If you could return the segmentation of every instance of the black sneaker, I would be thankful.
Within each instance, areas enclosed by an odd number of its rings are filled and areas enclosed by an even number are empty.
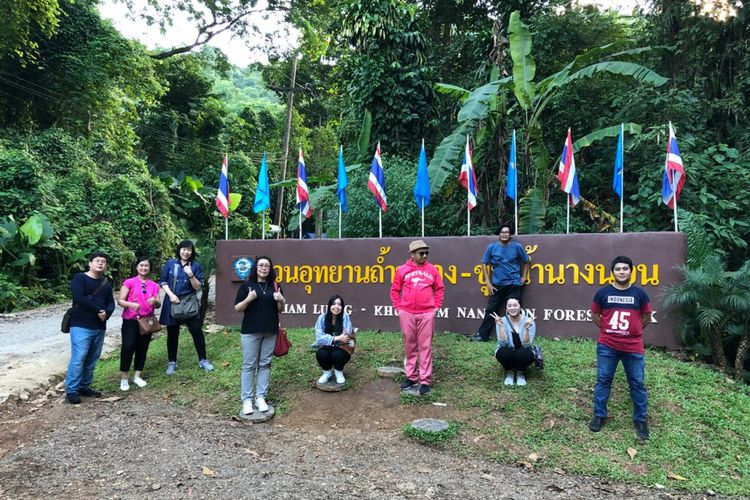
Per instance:
[[[102,393],[98,391],[91,388],[86,388],[88,389],[83,389],[79,390],[80,395],[87,396],[87,397],[100,398],[102,395]]]
[[[649,432],[648,427],[646,421],[634,421],[634,425],[636,432],[637,437],[641,440],[645,441],[649,439]]]
[[[401,383],[400,388],[403,392],[404,391],[409,389],[418,383],[407,378],[404,382]]]
[[[488,342],[489,340],[489,338],[485,338],[478,334],[473,335],[475,336],[470,337],[470,340],[473,342]]]
[[[605,423],[605,419],[604,417],[594,416],[589,423],[589,430],[592,432],[598,432],[601,430]]]
[[[69,404],[80,404],[82,401],[78,393],[70,393],[66,394],[66,400],[67,400]]]
[[[429,395],[431,392],[431,388],[429,385],[425,384],[421,384],[419,388],[419,395],[423,396],[425,395]]]

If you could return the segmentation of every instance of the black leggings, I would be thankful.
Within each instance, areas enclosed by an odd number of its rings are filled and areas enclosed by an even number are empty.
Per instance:
[[[501,364],[506,371],[515,370],[523,372],[534,362],[534,355],[530,348],[526,347],[522,347],[518,349],[513,349],[515,348],[507,346],[500,349],[496,352],[496,358]]]
[[[349,353],[339,347],[327,346],[319,348],[316,352],[316,359],[320,367],[324,370],[329,370],[333,367],[337,370],[342,371],[344,367],[351,357]]]
[[[179,321],[176,324],[167,326],[167,342],[168,360],[171,362],[176,362],[177,358],[179,333],[181,325],[186,325],[189,331],[192,336],[199,360],[206,359],[206,347],[205,338],[202,329],[202,323],[200,315],[190,319]]]
[[[152,335],[140,335],[138,321],[134,319],[123,319],[121,331],[122,343],[120,362],[120,372],[129,372],[134,355],[135,359],[134,367],[135,371],[142,371],[144,367],[147,353]]]

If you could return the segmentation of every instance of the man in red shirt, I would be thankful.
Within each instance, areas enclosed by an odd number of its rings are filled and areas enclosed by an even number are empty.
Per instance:
[[[409,244],[410,257],[395,273],[390,293],[393,306],[398,313],[400,326],[404,339],[406,359],[405,368],[406,381],[401,384],[401,390],[406,390],[419,383],[419,395],[425,395],[431,392],[431,382],[432,364],[431,347],[434,330],[434,319],[436,311],[442,306],[444,286],[441,276],[435,267],[427,261],[429,247],[423,240],[416,240]]]
[[[589,424],[589,429],[593,432],[600,431],[607,417],[607,403],[610,395],[612,382],[618,363],[622,362],[629,385],[631,399],[633,403],[633,420],[637,437],[642,440],[650,438],[647,423],[647,402],[648,396],[644,383],[644,363],[643,328],[650,323],[652,309],[648,295],[640,288],[631,284],[630,280],[633,267],[632,259],[624,256],[618,256],[612,261],[611,270],[614,277],[614,284],[605,286],[597,291],[591,307],[592,320],[599,328],[599,336],[597,342],[597,379],[594,391],[594,415]]]

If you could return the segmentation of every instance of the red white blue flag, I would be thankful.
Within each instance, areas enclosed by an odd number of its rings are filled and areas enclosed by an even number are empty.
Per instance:
[[[383,212],[387,212],[387,200],[385,186],[384,172],[382,166],[380,151],[380,144],[378,143],[372,165],[368,180],[368,188],[373,194],[375,201]]]
[[[477,185],[475,173],[472,158],[468,135],[467,137],[465,152],[460,173],[458,179],[459,183],[467,190],[468,210],[471,211],[477,204]]]
[[[562,154],[558,170],[557,177],[561,184],[561,189],[568,194],[570,206],[574,207],[580,202],[580,195],[575,163],[573,155],[573,149],[572,138],[570,129],[568,129],[567,137]]]
[[[671,122],[669,124],[669,136],[667,144],[666,164],[663,176],[662,193],[662,202],[672,208],[678,199],[683,187],[686,177],[681,156],[675,134]]]
[[[229,197],[228,174],[228,160],[226,154],[222,166],[219,186],[216,199],[216,205],[218,209],[225,218],[228,218],[229,214]]]
[[[309,201],[309,190],[307,184],[307,179],[305,165],[302,150],[300,147],[299,152],[297,179],[296,202],[301,214],[308,218],[312,215],[312,210]]]

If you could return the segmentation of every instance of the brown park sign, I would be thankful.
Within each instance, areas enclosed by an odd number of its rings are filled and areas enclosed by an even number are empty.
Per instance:
[[[217,242],[216,309],[217,322],[226,325],[239,325],[243,316],[233,310],[234,300],[242,278],[243,266],[262,255],[270,257],[287,301],[281,321],[288,327],[313,327],[318,315],[324,312],[329,298],[335,293],[343,296],[355,327],[365,330],[399,331],[398,319],[390,300],[389,290],[396,268],[408,259],[408,243],[416,238],[368,238],[364,239],[272,240],[223,240]],[[656,323],[646,328],[644,335],[646,344],[676,348],[679,343],[673,332],[677,316],[662,309],[661,298],[665,287],[683,279],[678,267],[686,262],[686,241],[683,234],[670,232],[644,233],[545,235],[522,235],[513,239],[524,246],[531,259],[530,271],[523,293],[523,306],[535,314],[538,335],[560,337],[581,336],[595,338],[598,330],[590,320],[589,309],[597,288],[612,282],[609,266],[612,259],[620,254],[631,257],[635,264],[633,282],[644,289],[651,299]],[[470,334],[475,333],[484,315],[488,292],[482,282],[480,261],[488,244],[497,240],[496,236],[423,238],[430,246],[430,260],[442,274],[445,285],[444,305],[437,314],[436,330]]]

